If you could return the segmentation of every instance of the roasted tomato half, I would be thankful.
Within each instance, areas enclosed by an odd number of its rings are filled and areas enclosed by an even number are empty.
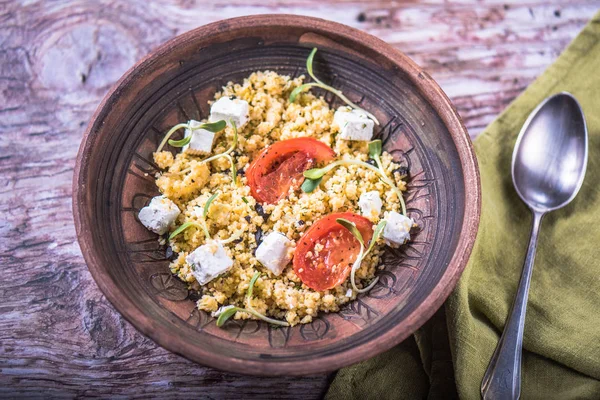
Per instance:
[[[295,138],[277,142],[263,150],[252,162],[246,172],[247,179],[253,198],[262,203],[275,203],[280,199],[286,196],[291,186],[297,188],[304,182],[303,172],[313,167],[317,164],[332,160],[335,156],[334,151],[324,143],[312,138]]]
[[[346,212],[331,214],[322,218],[313,224],[305,233],[297,244],[293,261],[293,267],[295,272],[304,284],[317,291],[323,291],[334,287],[342,283],[347,279],[353,264],[360,251],[360,242],[347,230],[335,220],[341,217],[355,223],[367,246],[373,235],[372,224],[368,219],[354,213]]]

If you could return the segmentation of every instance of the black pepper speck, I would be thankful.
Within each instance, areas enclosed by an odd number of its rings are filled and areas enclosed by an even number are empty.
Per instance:
[[[171,246],[168,246],[166,249],[165,254],[165,258],[171,261],[175,260],[177,257],[177,255],[173,250]]]
[[[261,228],[259,226],[256,231],[254,236],[255,236],[256,245],[257,247],[261,244],[263,236],[263,232]],[[254,249],[253,253],[255,256],[256,249]]]
[[[256,212],[265,219],[267,219],[269,215],[265,213],[264,209],[261,204],[257,203],[256,202],[255,208]]]
[[[200,291],[192,290],[190,290],[189,289],[187,298],[192,301],[197,302],[201,297],[202,296]]]
[[[407,176],[409,172],[409,170],[407,166],[400,166],[400,167],[393,170],[392,172],[393,174],[397,173],[401,176]]]

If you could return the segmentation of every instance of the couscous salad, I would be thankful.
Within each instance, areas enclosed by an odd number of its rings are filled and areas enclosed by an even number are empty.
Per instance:
[[[171,272],[202,293],[196,307],[214,315],[220,327],[228,319],[261,319],[276,325],[292,325],[309,322],[320,312],[334,312],[359,293],[369,291],[377,281],[375,274],[385,245],[397,247],[408,241],[414,223],[406,214],[402,192],[406,190],[406,168],[394,163],[391,155],[383,151],[380,140],[372,140],[377,121],[373,115],[352,103],[339,91],[319,81],[312,70],[313,49],[307,61],[307,70],[313,81],[305,84],[303,76],[294,79],[269,71],[253,73],[241,83],[230,82],[216,94],[207,120],[183,122],[170,130],[154,154],[154,161],[162,170],[156,177],[156,184],[161,193],[139,212],[139,219],[147,228],[160,235],[177,255],[170,265]],[[311,92],[313,86],[332,92],[348,105],[332,110],[324,99]],[[162,149],[167,144],[181,150],[175,154]],[[179,130],[185,131],[181,141],[170,137]]]

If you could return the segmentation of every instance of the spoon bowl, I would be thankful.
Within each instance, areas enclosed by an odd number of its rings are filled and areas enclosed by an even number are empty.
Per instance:
[[[564,92],[550,97],[540,104],[532,113],[524,125],[516,142],[512,162],[512,176],[515,188],[522,200],[532,209],[542,212],[546,212],[560,208],[569,203],[577,194],[582,184],[587,164],[587,131],[584,116],[579,103],[571,94]]]

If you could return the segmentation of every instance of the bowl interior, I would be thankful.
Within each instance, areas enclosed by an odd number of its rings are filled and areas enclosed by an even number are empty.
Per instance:
[[[90,126],[82,147],[76,185],[76,218],[82,248],[94,277],[113,304],[138,328],[169,349],[208,365],[240,372],[264,374],[309,373],[337,368],[388,348],[410,334],[434,312],[451,288],[440,288],[445,274],[459,274],[462,267],[447,271],[458,251],[465,252],[459,242],[463,234],[468,190],[478,190],[478,186],[467,188],[460,148],[437,107],[418,85],[418,77],[378,51],[377,45],[356,38],[356,32],[346,27],[341,31],[330,23],[309,19],[310,23],[290,22],[280,17],[213,24],[182,36],[164,46],[129,72],[102,104]],[[410,174],[406,198],[408,213],[419,225],[410,243],[397,250],[386,249],[379,282],[369,293],[348,304],[338,313],[320,315],[309,324],[277,329],[258,321],[229,321],[222,330],[216,327],[214,318],[194,307],[194,293],[189,293],[184,284],[170,274],[164,246],[158,244],[156,235],[146,230],[138,221],[137,214],[158,192],[153,180],[157,169],[152,160],[152,153],[168,129],[179,122],[207,117],[209,109],[207,102],[228,81],[240,82],[254,71],[271,70],[293,76],[305,74],[305,59],[313,46],[319,47],[314,66],[316,75],[344,92],[351,99],[376,115],[381,124],[375,131],[396,160],[409,167]],[[322,93],[333,108],[342,104],[329,93]]]

